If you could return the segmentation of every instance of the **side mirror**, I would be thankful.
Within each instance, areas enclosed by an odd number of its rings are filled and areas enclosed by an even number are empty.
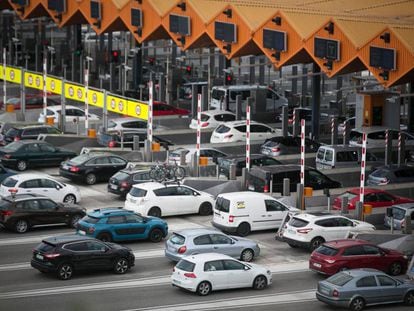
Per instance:
[[[232,238],[231,240],[231,243],[229,244],[235,244],[235,242]]]
[[[103,247],[99,250],[103,253],[107,252],[108,249],[105,247]]]
[[[244,271],[247,271],[251,269],[251,268],[245,265],[244,267]]]
[[[57,185],[54,187],[58,190],[62,189],[63,188],[59,185]]]

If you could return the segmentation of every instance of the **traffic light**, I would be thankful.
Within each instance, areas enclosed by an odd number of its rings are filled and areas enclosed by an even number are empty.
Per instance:
[[[192,67],[190,66],[186,66],[186,73],[189,75],[191,75],[192,71]]]
[[[225,73],[225,85],[232,85],[233,83],[233,74],[231,73]]]
[[[74,53],[75,53],[76,56],[81,56],[82,54],[82,52],[83,48],[81,44],[78,44]]]
[[[111,62],[114,63],[118,63],[119,61],[120,55],[120,51],[118,50],[112,50],[111,53]]]
[[[151,57],[148,59],[148,61],[149,65],[153,66],[155,63],[155,58]]]

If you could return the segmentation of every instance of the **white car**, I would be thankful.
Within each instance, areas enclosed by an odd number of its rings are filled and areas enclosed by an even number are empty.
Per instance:
[[[73,204],[81,202],[81,197],[79,189],[74,186],[60,182],[48,175],[36,173],[21,173],[23,174],[13,175],[8,177],[0,184],[0,196],[8,196],[15,191],[19,194],[31,194],[31,193],[49,197],[57,202],[71,203]]]
[[[172,285],[193,292],[195,292],[201,296],[205,296],[211,293],[212,290],[219,290],[235,288],[253,288],[259,290],[263,289],[272,284],[272,275],[271,271],[264,267],[256,264],[242,262],[226,255],[215,253],[205,253],[201,254],[188,256],[180,260],[174,268],[171,278]]]
[[[85,111],[82,109],[75,106],[67,105],[66,106],[66,118],[65,116],[66,122],[74,122],[78,117],[80,122],[86,121],[85,120]],[[54,116],[54,123],[57,124],[60,122],[60,116],[62,111],[62,107],[61,105],[57,105],[55,106],[51,106],[47,107],[47,116]],[[97,115],[90,113],[88,114],[89,118],[89,121],[99,121],[100,119]],[[45,117],[43,111],[39,114],[38,122],[40,123],[44,123],[45,121]]]
[[[119,130],[117,131],[126,130],[132,130],[141,131],[144,133],[148,132],[147,131],[147,121],[141,119],[130,117],[126,117],[122,118],[116,118],[108,120],[108,131],[112,131]],[[153,125],[153,130],[162,131],[167,129],[166,127],[154,124]]]
[[[295,215],[286,225],[283,229],[282,235],[283,241],[287,242],[292,247],[304,247],[309,249],[312,251],[319,247],[322,243],[334,240],[347,238],[350,232],[362,232],[375,230],[375,227],[371,224],[365,222],[352,219],[342,216],[323,213],[304,213]]]
[[[214,197],[209,194],[184,185],[172,184],[163,184],[155,182],[148,182],[134,185],[126,196],[125,209],[132,210],[146,216],[164,217],[164,216],[199,213],[201,215],[211,215],[214,203]]]
[[[177,148],[176,150],[170,151],[168,159],[169,163],[175,163],[180,164],[181,152],[183,151],[186,153],[185,158],[186,165],[187,164],[191,163],[191,159],[193,155],[197,152],[196,148]],[[200,148],[200,157],[206,157],[208,160],[208,164],[214,164],[217,159],[226,157],[228,155],[227,154],[223,152],[213,148]]]
[[[222,123],[234,121],[236,120],[236,115],[233,113],[228,111],[216,110],[206,110],[208,111],[203,111],[201,114],[201,129],[213,129],[215,128]],[[190,125],[188,126],[192,129],[197,129],[197,119],[192,119]]]
[[[246,139],[246,121],[235,121],[229,122],[219,125],[213,132],[210,139],[210,143],[217,143],[240,142],[244,142]],[[277,130],[270,127],[264,124],[253,121],[250,124],[250,141],[264,141],[269,138],[282,135],[281,130]]]

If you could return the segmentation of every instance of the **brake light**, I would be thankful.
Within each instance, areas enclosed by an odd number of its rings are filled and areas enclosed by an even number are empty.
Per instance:
[[[265,193],[268,193],[269,191],[269,185],[265,184],[264,187],[264,189],[263,189]]]
[[[183,246],[178,249],[178,253],[181,254],[185,253],[187,249],[186,246]]]
[[[108,147],[112,148],[116,146],[116,142],[115,141],[111,141],[108,143]]]
[[[88,233],[93,234],[95,232],[95,228],[93,227],[89,227],[88,229]]]
[[[184,276],[190,278],[196,278],[196,275],[193,273],[184,273]]]
[[[332,293],[332,296],[335,297],[339,297],[339,293],[335,288]]]
[[[15,138],[14,136],[14,141],[19,141],[22,139],[18,136],[16,136]]]
[[[11,157],[11,155],[9,154],[5,154],[3,157],[6,159],[10,159]]]
[[[297,229],[298,234],[299,233],[306,234],[312,231],[314,229],[310,228],[306,228],[302,229]]]
[[[232,223],[234,222],[234,216],[233,215],[229,215],[229,222]]]
[[[49,259],[53,259],[58,257],[61,255],[57,253],[53,253],[51,254],[44,254],[44,257]]]
[[[6,211],[1,211],[1,214],[4,216],[11,216],[13,213],[13,211],[9,210],[4,210]]]
[[[207,127],[209,124],[209,122],[203,122],[201,125],[201,127]]]
[[[224,136],[225,139],[229,139],[233,137],[233,134],[229,134]]]
[[[11,195],[15,195],[18,191],[18,189],[16,188],[12,188],[8,189],[8,192],[12,193],[11,194]]]
[[[271,151],[274,152],[279,152],[280,150],[280,148],[278,147],[274,148],[272,148]]]
[[[405,226],[405,220],[404,218],[401,222],[401,228],[404,228]]]
[[[80,168],[75,166],[72,166],[70,169],[71,172],[79,172],[80,170]]]
[[[128,188],[130,186],[128,182],[122,182],[120,186],[122,188]]]

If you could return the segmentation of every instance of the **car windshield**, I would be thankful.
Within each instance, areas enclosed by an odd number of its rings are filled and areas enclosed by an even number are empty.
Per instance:
[[[176,268],[177,268],[184,271],[189,272],[193,272],[195,267],[195,264],[186,260],[182,259],[177,263]]]
[[[88,216],[85,216],[82,220],[82,221],[93,224],[97,223],[100,219],[101,218],[98,218],[87,215]]]
[[[393,217],[398,220],[400,220],[404,219],[405,215],[405,210],[397,207],[393,207],[392,209]]]
[[[221,125],[219,125],[215,130],[216,133],[220,133],[221,134],[229,132],[231,129],[225,125],[223,124]]]
[[[3,186],[8,187],[13,187],[17,184],[17,180],[12,177],[9,177],[5,179],[2,183]]]
[[[7,152],[17,151],[22,145],[22,143],[20,142],[13,142],[9,144],[2,148],[6,151]]]
[[[145,197],[147,193],[147,191],[139,188],[134,187],[130,190],[129,194],[132,196],[137,197]]]
[[[224,198],[220,197],[218,197],[215,204],[215,208],[216,210],[228,213],[229,212],[230,202],[230,201]]]
[[[309,222],[295,217],[294,217],[289,221],[289,225],[293,227],[300,228],[300,227],[304,227],[309,224]]]
[[[185,240],[185,237],[182,236],[176,233],[172,233],[174,234],[170,237],[169,241],[174,244],[179,245],[180,245],[184,244]]]
[[[2,199],[0,202],[0,210],[8,210],[6,209],[10,208],[10,203],[12,202]]]
[[[326,281],[327,282],[337,286],[342,286],[346,284],[354,278],[350,275],[346,273],[344,273],[340,272],[342,273],[338,273],[328,278]]]
[[[357,194],[355,194],[350,192],[346,192],[338,196],[341,199],[346,198],[344,197],[348,198],[348,202],[355,198],[356,196],[357,198]]]
[[[338,253],[338,249],[337,249],[323,245],[322,245],[316,249],[315,252],[324,255],[329,256],[333,256],[337,254]]]

